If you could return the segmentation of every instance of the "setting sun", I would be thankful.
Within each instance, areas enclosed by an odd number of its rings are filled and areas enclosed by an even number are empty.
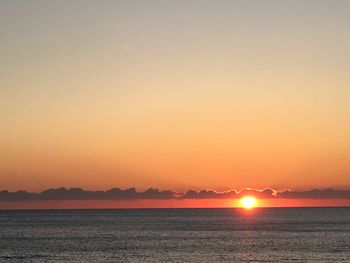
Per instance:
[[[250,196],[246,196],[241,199],[241,203],[242,207],[247,208],[245,209],[249,209],[255,207],[256,202],[256,198]]]

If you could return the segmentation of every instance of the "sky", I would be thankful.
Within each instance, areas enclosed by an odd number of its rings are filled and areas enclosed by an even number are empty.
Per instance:
[[[81,187],[94,190],[116,187],[135,187],[142,190],[152,187],[182,191],[186,189],[215,189],[219,191],[249,187],[255,188],[294,189],[326,188],[349,189],[350,159],[350,1],[207,1],[203,0],[155,1],[36,1],[5,0],[0,3],[0,189],[39,191],[52,187]]]

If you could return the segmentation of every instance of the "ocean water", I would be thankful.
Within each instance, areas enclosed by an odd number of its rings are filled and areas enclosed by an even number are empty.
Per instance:
[[[350,262],[350,208],[262,208],[248,211],[240,209],[154,209],[106,210],[58,210],[24,211],[0,211],[0,262],[195,262]]]

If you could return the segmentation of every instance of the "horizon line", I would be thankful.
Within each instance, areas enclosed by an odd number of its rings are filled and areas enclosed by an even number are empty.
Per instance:
[[[183,192],[178,192],[170,190],[161,190],[151,187],[143,191],[138,191],[133,187],[123,189],[115,187],[105,190],[87,190],[77,187],[70,188],[62,187],[57,188],[49,188],[40,192],[29,192],[25,190],[20,190],[11,192],[5,189],[0,191],[0,201],[36,201],[59,200],[141,200],[145,199],[164,200],[203,199],[238,199],[244,196],[251,195],[260,199],[350,199],[350,189],[338,190],[331,188],[315,188],[307,190],[275,190],[271,188],[260,189],[248,188],[243,188],[239,190],[218,191],[211,189],[204,189],[196,190],[190,189]]]

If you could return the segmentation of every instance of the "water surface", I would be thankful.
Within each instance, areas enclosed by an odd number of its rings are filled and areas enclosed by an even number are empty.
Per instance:
[[[0,262],[143,262],[350,262],[350,208],[265,208],[246,211],[239,209],[183,209],[71,210],[0,211]]]

